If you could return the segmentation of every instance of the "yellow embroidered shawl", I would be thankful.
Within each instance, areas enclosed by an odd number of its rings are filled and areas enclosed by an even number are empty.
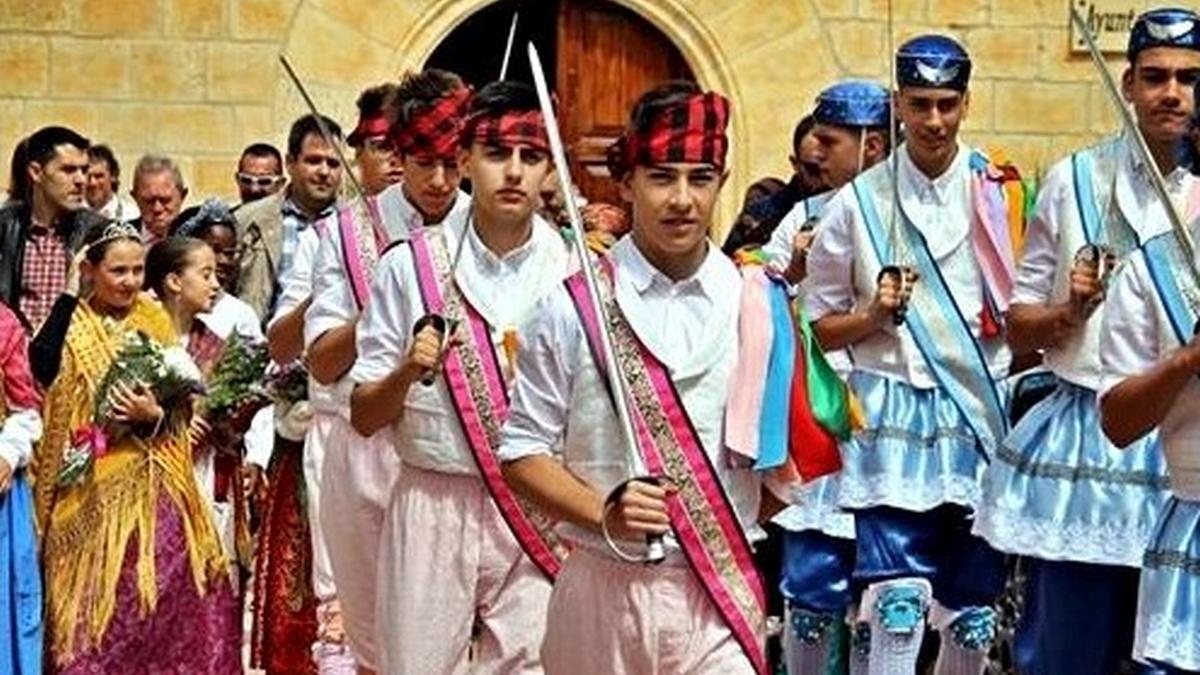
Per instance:
[[[74,430],[91,421],[95,392],[129,331],[140,330],[164,346],[179,342],[168,316],[155,300],[139,295],[127,316],[119,321],[103,319],[84,302],[77,307],[68,330],[60,372],[46,396],[43,413],[47,431],[34,456],[35,505],[42,534],[48,614],[48,644],[55,661],[62,665],[100,644],[115,612],[118,582],[131,535],[137,537],[136,573],[141,612],[153,613],[158,596],[154,553],[156,505],[164,493],[181,514],[188,556],[197,590],[203,595],[216,581],[227,580],[226,565],[212,520],[195,483],[186,429],[145,441],[128,436],[111,443],[106,454],[96,460],[82,484],[63,487],[56,484],[57,474]]]

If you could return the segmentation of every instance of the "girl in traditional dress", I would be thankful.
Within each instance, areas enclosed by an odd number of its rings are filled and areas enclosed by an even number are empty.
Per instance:
[[[212,517],[197,488],[187,427],[173,413],[191,404],[186,400],[157,400],[151,386],[119,382],[109,387],[106,402],[111,415],[97,420],[95,412],[104,378],[131,337],[141,333],[155,349],[169,350],[179,344],[169,315],[149,296],[141,293],[145,259],[137,230],[111,222],[87,233],[80,271],[90,290],[74,309],[65,331],[52,329],[46,335],[59,338],[60,363],[45,401],[46,436],[36,453],[36,504],[43,535],[50,670],[61,673],[144,672],[241,673],[234,595]],[[73,479],[63,470],[83,449],[90,460]]]
[[[35,675],[41,672],[43,626],[42,621],[42,586],[38,563],[32,499],[26,469],[32,454],[33,444],[41,435],[40,398],[30,370],[25,332],[16,316],[8,307],[0,304],[0,460],[0,635],[10,636],[0,642],[0,672],[15,675]]]

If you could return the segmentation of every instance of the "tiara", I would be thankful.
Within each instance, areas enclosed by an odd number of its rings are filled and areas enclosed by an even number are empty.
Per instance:
[[[92,244],[93,246],[115,240],[122,239],[132,239],[141,242],[141,236],[139,231],[132,223],[116,221],[112,221],[107,224],[102,232],[101,236]]]

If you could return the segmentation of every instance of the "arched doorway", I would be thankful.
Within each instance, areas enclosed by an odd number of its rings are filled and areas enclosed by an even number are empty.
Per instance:
[[[605,165],[605,150],[624,127],[630,107],[643,92],[670,79],[696,79],[678,48],[657,28],[627,8],[604,0],[548,0],[540,2],[501,0],[476,11],[441,41],[424,65],[456,71],[477,88],[498,77],[510,20],[517,7],[522,11],[508,78],[533,82],[522,45],[531,41],[537,45],[558,94],[560,123],[571,161],[573,178],[588,199],[619,203],[619,196]]]

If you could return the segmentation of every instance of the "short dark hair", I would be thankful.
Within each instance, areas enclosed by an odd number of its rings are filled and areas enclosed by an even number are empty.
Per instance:
[[[798,154],[803,139],[816,127],[816,120],[812,114],[808,114],[801,119],[797,124],[794,129],[792,137],[792,151]]]
[[[102,144],[95,144],[86,149],[90,161],[103,161],[107,166],[109,172],[114,180],[119,179],[120,173],[120,166],[116,157],[112,150],[108,145]]]
[[[673,80],[662,84],[644,93],[635,104],[631,112],[629,121],[630,129],[636,134],[642,134],[648,132],[662,110],[684,103],[693,96],[700,93],[701,89],[695,82],[687,80]]]
[[[295,158],[299,156],[304,140],[311,135],[315,135],[319,138],[323,137],[316,116],[310,113],[301,117],[294,122],[289,132],[287,144],[287,150],[289,158]],[[330,134],[334,136],[335,140],[343,137],[342,129],[335,121],[322,115],[320,119]]]
[[[472,97],[467,114],[468,118],[474,117],[487,118],[494,117],[513,112],[519,113],[540,110],[540,106],[537,94],[533,87],[525,83],[516,81],[496,81],[485,86]],[[463,147],[469,147],[473,139],[472,133],[464,133],[460,141]]]
[[[203,240],[189,236],[170,236],[152,245],[146,255],[143,289],[154,291],[160,299],[165,299],[165,280],[169,274],[181,272],[189,256],[193,251],[209,246]]]
[[[283,167],[283,158],[279,150],[274,146],[268,143],[262,142],[256,142],[247,146],[242,152],[239,162],[239,168],[241,163],[246,157],[273,158],[279,166],[281,171]]]
[[[449,93],[465,85],[461,77],[450,71],[434,68],[429,68],[419,72],[406,72],[402,77],[401,81],[394,91],[394,105],[387,112],[389,122],[393,125],[407,125],[416,113],[432,105]]]
[[[397,105],[396,93],[399,86],[393,83],[385,83],[364,90],[357,99],[356,104],[360,118],[369,118],[383,115],[385,119],[391,120],[395,118],[395,113],[390,111]],[[351,133],[347,140],[352,145],[361,145],[361,139],[356,143],[355,133]]]
[[[39,129],[16,146],[12,158],[9,191],[11,197],[27,202],[31,199],[32,185],[27,174],[28,165],[34,162],[45,164],[54,158],[59,146],[70,145],[82,151],[88,150],[90,146],[89,140],[73,130],[62,126],[48,126]]]

